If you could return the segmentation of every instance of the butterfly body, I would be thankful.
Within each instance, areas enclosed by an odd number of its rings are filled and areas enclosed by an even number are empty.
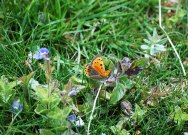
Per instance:
[[[111,73],[111,69],[107,70],[105,70],[105,66],[103,60],[101,56],[97,56],[92,60],[91,64],[87,64],[85,67],[85,73],[87,77],[94,79],[104,79]]]

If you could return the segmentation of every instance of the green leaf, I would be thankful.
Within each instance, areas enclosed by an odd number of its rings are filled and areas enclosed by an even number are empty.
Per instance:
[[[111,126],[110,128],[112,132],[116,135],[130,135],[130,133],[126,130],[125,129],[121,130],[119,129],[115,126]]]
[[[44,87],[40,85],[41,86],[37,86],[35,89],[37,100],[42,104],[45,105],[47,104],[51,107],[49,108],[54,108],[60,103],[61,99],[60,94],[55,92],[51,93],[49,97],[48,92],[48,88],[46,87]]]
[[[135,111],[133,115],[132,116],[133,119],[137,119],[139,123],[140,122],[144,119],[143,115],[144,116],[147,111],[147,110],[139,108],[141,107],[136,104],[135,107]]]
[[[61,109],[57,107],[51,111],[47,114],[48,117],[54,119],[62,119],[63,118],[63,114]]]
[[[37,114],[41,115],[39,114],[46,114],[48,112],[47,105],[45,105],[37,104],[37,106],[35,110],[34,110]]]
[[[5,103],[8,103],[9,99],[14,95],[16,91],[13,89],[14,87],[20,84],[20,81],[16,81],[8,82],[9,81],[5,78],[1,77],[0,82],[0,100]]]
[[[141,58],[132,62],[131,68],[133,68],[145,65],[148,60],[147,58]]]
[[[59,94],[54,92],[53,94],[52,92],[48,99],[48,103],[50,104],[51,108],[54,108],[60,103],[61,99]]]
[[[120,135],[130,135],[130,134],[127,130],[123,129],[122,129],[120,133]]]
[[[125,94],[126,91],[125,86],[120,83],[118,83],[114,89],[111,95],[110,102],[110,104],[115,105],[121,98],[122,100],[122,98]]]
[[[46,105],[47,104],[49,99],[48,96],[48,88],[47,87],[37,86],[35,89],[36,94],[37,98],[37,100],[41,103]]]
[[[69,129],[65,131],[61,134],[64,135],[80,135],[76,133],[71,129]]]
[[[50,118],[55,119],[60,119],[58,120],[62,119],[66,119],[71,111],[72,111],[72,108],[68,106],[69,107],[64,107],[66,108],[61,109],[57,107],[55,109],[51,109],[53,110],[51,111],[46,115]]]
[[[36,87],[40,85],[38,81],[33,78],[31,78],[29,82],[30,87],[34,90],[36,89]]]
[[[175,23],[179,22],[181,19],[182,21],[182,19],[186,14],[186,10],[182,9],[178,9],[180,10],[176,10],[178,11],[175,16],[172,16],[169,20]]]
[[[122,129],[123,125],[125,122],[125,120],[124,119],[120,120],[117,124],[116,126],[120,131]]]
[[[135,82],[127,78],[126,74],[125,76],[121,76],[119,79],[119,82],[124,85],[124,89],[131,89],[133,87],[134,83]]]
[[[58,107],[52,110],[52,111],[47,114],[47,115],[50,119],[51,126],[54,127],[54,130],[59,130],[61,131],[66,129],[67,127],[67,120],[66,120],[69,114],[72,110],[72,108],[68,106],[62,109],[58,108]]]
[[[47,129],[40,129],[40,135],[54,135],[56,134],[51,131],[52,130]]]
[[[188,121],[188,114],[182,111],[180,107],[178,105],[177,107],[176,105],[175,110],[172,114],[171,116],[174,117],[174,121],[177,122],[181,123],[187,121]]]
[[[6,85],[5,89],[6,87],[6,90],[12,89],[13,88],[21,83],[21,81],[12,81],[14,82],[10,82]]]
[[[63,107],[63,111],[62,114],[64,118],[68,118],[67,117],[72,110],[72,107],[68,106],[64,108]]]
[[[65,130],[67,127],[68,129],[67,125],[67,121],[64,119],[50,119],[49,122],[50,126],[54,128],[52,129],[56,131],[61,131],[61,132]]]

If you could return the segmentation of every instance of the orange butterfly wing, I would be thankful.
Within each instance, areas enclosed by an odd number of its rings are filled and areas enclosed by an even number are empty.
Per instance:
[[[89,69],[89,65],[90,64],[86,65],[84,70],[87,77],[89,77],[89,71],[90,73]]]
[[[89,65],[86,65],[84,71],[85,69],[86,76],[90,77],[91,76],[99,75],[99,74],[96,70],[92,68],[91,64],[87,64]]]
[[[102,79],[105,77],[103,77],[93,68],[92,68],[91,64],[89,64],[85,66],[85,73],[87,77],[94,79]]]
[[[91,64],[92,68],[94,68],[102,77],[106,77],[110,74],[111,70],[112,69],[106,70],[105,69],[105,65],[104,64],[101,56],[96,56],[93,60]]]

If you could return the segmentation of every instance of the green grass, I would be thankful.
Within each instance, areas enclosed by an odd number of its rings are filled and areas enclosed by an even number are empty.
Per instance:
[[[140,47],[144,43],[143,39],[147,38],[146,31],[151,33],[155,27],[160,35],[164,35],[158,24],[158,0],[124,0],[112,1],[106,0],[102,1],[68,0],[64,1],[60,0],[25,0],[21,1],[5,0],[0,1],[0,75],[4,75],[11,81],[29,74],[31,71],[25,63],[29,52],[35,52],[38,47],[47,47],[50,51],[49,57],[51,58],[54,69],[52,75],[54,80],[59,80],[59,89],[63,91],[63,86],[67,83],[70,77],[75,76],[84,81],[88,81],[83,72],[85,64],[90,63],[93,57],[100,54],[110,59],[114,56],[116,58],[121,59],[126,56],[133,60],[141,58],[144,54]],[[182,70],[175,54],[169,43],[167,41],[167,51],[155,57],[160,61],[160,66],[155,65],[150,60],[150,65],[145,66],[141,73],[130,78],[136,84],[129,90],[127,90],[126,95],[120,100],[127,100],[132,103],[134,113],[136,104],[140,106],[142,110],[147,110],[142,119],[135,122],[131,120],[124,123],[122,129],[126,130],[131,134],[135,134],[139,131],[143,134],[154,134],[158,135],[165,134],[183,134],[183,132],[188,132],[188,121],[174,122],[172,113],[178,105],[184,113],[188,113],[187,75],[183,76]],[[5,105],[1,105],[0,120],[0,134],[38,134],[39,129],[48,129],[57,134],[61,133],[54,130],[49,126],[53,123],[49,122],[47,116],[42,116],[35,113],[37,102],[31,95],[29,100],[24,94],[28,95],[28,91],[32,90],[28,87],[17,86],[15,98],[21,98],[27,106],[27,111],[22,112],[12,121],[15,115],[10,112],[12,101]],[[182,60],[185,61],[188,55],[187,25],[188,21],[188,2],[182,0],[179,4],[169,7],[163,3],[162,5],[163,25],[173,42]],[[105,99],[99,98],[91,126],[91,135],[105,133],[109,135],[113,134],[110,127],[115,125],[124,117],[128,117],[121,112],[120,101],[115,105],[110,105],[109,101]],[[79,128],[72,126],[74,131],[81,134],[86,134],[87,126],[92,107],[94,96],[92,88],[88,86],[85,90],[76,95],[73,100],[75,105],[85,105],[85,108],[76,114],[83,118],[86,126]],[[34,78],[42,84],[46,83],[45,75],[37,61],[32,63],[32,67],[35,72]],[[169,8],[174,15],[182,9],[185,13],[184,17],[179,17],[177,21],[170,21],[168,16]],[[165,96],[156,95],[148,99],[154,104],[150,106],[143,103],[149,97],[148,93],[154,90],[158,93],[165,93]],[[108,92],[112,92],[113,88],[105,88]],[[188,68],[188,65],[184,64],[186,72]]]

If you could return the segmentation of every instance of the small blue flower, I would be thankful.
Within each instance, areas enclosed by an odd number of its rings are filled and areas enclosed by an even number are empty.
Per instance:
[[[46,48],[40,48],[38,52],[33,55],[33,58],[37,60],[45,59],[47,60],[50,58],[45,58],[47,57],[45,56],[49,54],[49,50]]]
[[[45,55],[49,54],[49,50],[46,48],[40,48],[39,51],[41,54]]]
[[[71,122],[74,122],[76,120],[76,116],[77,115],[73,114],[68,116],[68,120]]]
[[[106,133],[101,133],[101,135],[106,135]]]
[[[23,111],[24,107],[22,103],[21,104],[19,100],[17,100],[13,102],[12,105],[12,110],[13,112],[18,111]]]
[[[43,59],[45,57],[38,52],[34,54],[33,57],[34,59],[39,60]]]
[[[76,95],[77,93],[78,92],[74,89],[73,89],[68,93],[68,97],[69,95],[70,97]]]

